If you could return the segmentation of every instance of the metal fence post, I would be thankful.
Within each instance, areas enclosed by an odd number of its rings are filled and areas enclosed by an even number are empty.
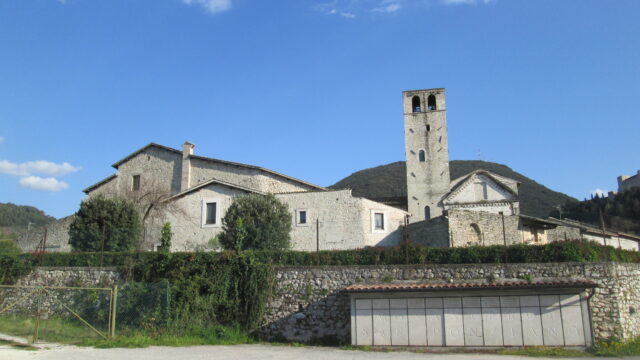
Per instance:
[[[118,288],[117,284],[114,284],[112,288],[111,295],[111,304],[110,302],[111,309],[110,313],[111,317],[109,320],[109,338],[111,338],[115,337],[115,333],[117,313],[117,304]]]

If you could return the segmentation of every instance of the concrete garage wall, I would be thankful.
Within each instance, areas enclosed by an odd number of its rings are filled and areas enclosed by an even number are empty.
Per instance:
[[[266,339],[285,339],[291,341],[308,341],[328,338],[350,343],[351,332],[350,323],[350,296],[340,290],[349,285],[414,282],[424,283],[501,281],[528,278],[544,280],[588,280],[596,282],[598,286],[590,302],[594,336],[596,341],[613,337],[628,339],[640,335],[640,264],[591,263],[551,263],[545,264],[430,265],[299,267],[283,267],[277,269],[277,282],[272,302],[268,306],[264,327],[259,331]]]

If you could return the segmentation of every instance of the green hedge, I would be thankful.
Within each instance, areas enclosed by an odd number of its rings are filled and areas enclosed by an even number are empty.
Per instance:
[[[604,261],[627,262],[640,262],[640,252],[622,250],[609,246],[603,246],[593,242],[567,241],[538,246],[523,245],[456,248],[431,248],[416,246],[402,246],[387,248],[370,248],[355,250],[308,252],[296,251],[245,251],[243,256],[249,256],[257,263],[285,266],[337,265],[379,265],[412,264],[517,263],[552,262],[593,262]],[[126,273],[131,273],[137,275],[169,272],[177,263],[194,262],[211,266],[220,261],[227,261],[233,256],[233,252],[214,253],[210,252],[180,253],[163,254],[155,252],[135,253],[50,253],[43,256],[41,265],[63,267],[92,266],[104,266],[117,267]],[[22,263],[35,264],[35,255],[29,254],[20,255],[0,255],[0,278],[7,269],[16,265],[2,266],[5,262],[17,264]],[[167,256],[172,260],[168,264]]]

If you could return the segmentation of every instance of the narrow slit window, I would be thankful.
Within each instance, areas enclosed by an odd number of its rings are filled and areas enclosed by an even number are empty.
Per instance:
[[[141,186],[141,176],[139,175],[133,175],[132,180],[132,190],[135,191],[139,191]]]
[[[419,161],[421,162],[425,162],[426,160],[426,154],[424,150],[420,150],[419,153]]]
[[[421,104],[420,97],[418,96],[414,96],[412,99],[412,106],[413,112],[420,112],[421,110]]]
[[[429,206],[425,206],[424,210],[425,220],[429,220],[431,218],[430,213],[430,208]]]
[[[436,99],[435,95],[429,95],[428,98],[428,110],[436,110]]]

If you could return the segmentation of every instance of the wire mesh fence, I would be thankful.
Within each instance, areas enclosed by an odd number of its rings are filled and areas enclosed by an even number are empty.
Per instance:
[[[19,341],[33,343],[39,342],[80,343],[89,340],[96,340],[112,338],[118,333],[149,332],[163,327],[169,322],[170,316],[169,306],[171,297],[170,286],[165,282],[152,284],[146,283],[126,283],[120,286],[106,287],[64,287],[40,286],[0,285],[0,338],[13,339]]]

